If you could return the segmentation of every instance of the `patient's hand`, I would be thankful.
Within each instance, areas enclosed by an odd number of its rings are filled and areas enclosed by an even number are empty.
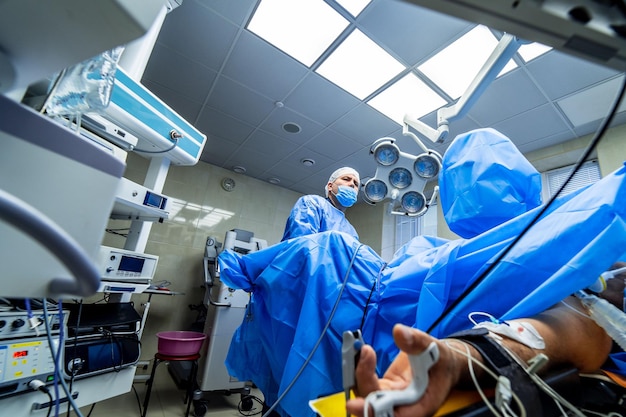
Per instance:
[[[393,332],[395,342],[402,351],[388,369],[382,379],[377,378],[375,371],[376,363],[376,354],[370,346],[364,346],[360,355],[360,359],[355,372],[358,398],[348,401],[347,409],[352,415],[363,416],[364,398],[370,393],[377,390],[401,390],[408,386],[412,378],[412,373],[407,354],[418,354],[424,351],[434,339],[437,343],[440,354],[439,361],[429,370],[429,383],[423,397],[416,403],[395,408],[395,417],[420,417],[433,415],[445,401],[452,387],[456,385],[462,375],[467,368],[467,359],[462,355],[452,350],[446,343],[450,344],[464,352],[467,346],[462,342],[455,340],[440,341],[421,331],[402,325],[395,325]]]

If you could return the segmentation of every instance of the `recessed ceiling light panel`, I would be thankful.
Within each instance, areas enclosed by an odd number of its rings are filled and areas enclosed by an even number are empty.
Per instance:
[[[248,25],[247,29],[254,33],[307,66],[311,66],[349,24],[347,20],[322,0],[262,0]]]
[[[491,31],[486,26],[478,25],[417,68],[440,87],[453,99],[459,98],[466,90],[497,45],[498,41]],[[511,60],[501,71],[500,75],[505,73],[516,67],[515,62]]]
[[[403,65],[359,30],[355,29],[328,57],[318,68],[317,72],[340,87],[362,100],[405,69]]]
[[[409,114],[414,117],[419,118],[447,104],[443,98],[428,86],[414,74],[410,73],[368,101],[367,103],[399,124],[403,125],[404,115]]]

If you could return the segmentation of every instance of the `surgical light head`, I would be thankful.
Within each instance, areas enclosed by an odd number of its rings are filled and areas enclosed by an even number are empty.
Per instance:
[[[370,150],[377,164],[377,168],[375,176],[366,182],[363,189],[366,202],[374,204],[380,202],[388,198],[392,200],[391,214],[417,216],[425,213],[429,205],[424,194],[424,189],[427,183],[436,178],[441,168],[441,156],[434,151],[428,150],[417,156],[400,151],[393,138],[386,137],[375,141]]]

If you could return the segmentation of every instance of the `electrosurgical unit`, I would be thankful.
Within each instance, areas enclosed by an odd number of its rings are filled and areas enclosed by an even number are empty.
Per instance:
[[[100,259],[99,266],[102,280],[107,281],[117,281],[143,283],[150,283],[154,276],[159,257],[155,255],[148,254],[105,246],[103,245],[100,250]]]

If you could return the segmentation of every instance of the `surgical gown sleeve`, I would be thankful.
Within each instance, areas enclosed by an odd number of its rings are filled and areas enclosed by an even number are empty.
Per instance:
[[[286,223],[284,234],[281,241],[293,238],[311,234],[329,231],[337,231],[346,233],[358,240],[358,235],[355,229],[346,218],[343,212],[334,207],[327,199],[317,195],[308,195],[300,197],[292,209]]]

